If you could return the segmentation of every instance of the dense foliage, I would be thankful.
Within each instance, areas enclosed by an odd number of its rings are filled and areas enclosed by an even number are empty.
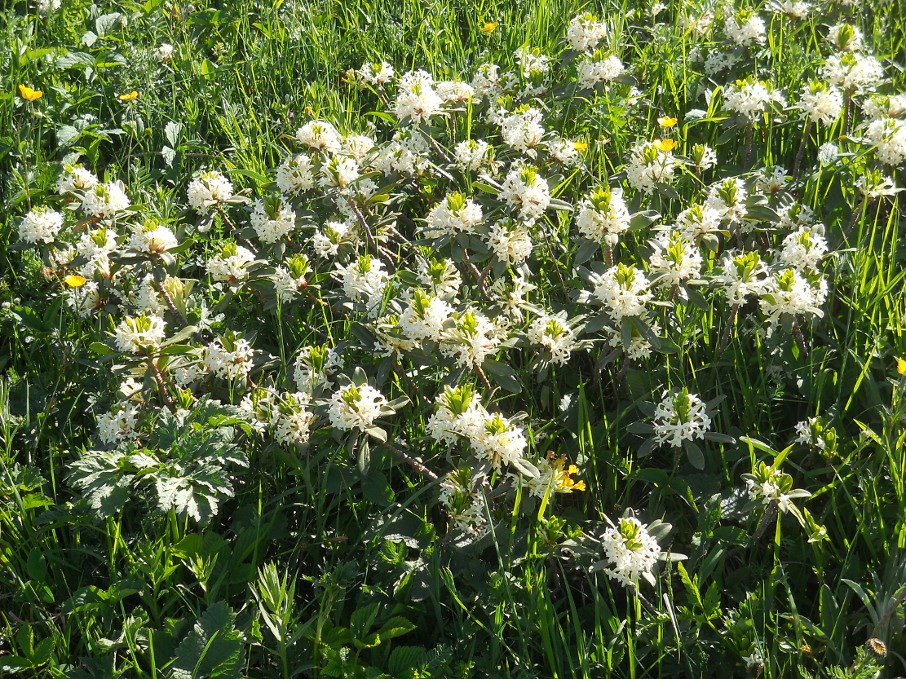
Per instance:
[[[899,188],[906,179],[903,7],[890,1],[866,9],[845,0],[657,3],[511,2],[116,2],[39,0],[4,9],[0,125],[0,255],[5,272],[0,287],[0,670],[38,676],[586,677],[691,676],[809,677],[896,676],[906,673],[906,410]]]

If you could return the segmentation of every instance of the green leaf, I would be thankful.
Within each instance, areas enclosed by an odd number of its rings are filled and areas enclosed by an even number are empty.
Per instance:
[[[402,616],[394,616],[384,623],[378,631],[380,638],[386,640],[402,636],[416,629],[417,625]]]
[[[242,636],[234,627],[234,613],[225,602],[219,601],[208,608],[195,624],[191,633],[183,641],[176,650],[176,657],[171,670],[173,679],[192,679],[198,677],[225,678],[239,678],[244,664]]]
[[[116,12],[115,12],[99,16],[95,21],[95,31],[99,37],[103,37],[109,33],[112,28],[119,22],[122,15]]]
[[[356,639],[364,640],[378,615],[380,608],[380,604],[376,602],[357,608],[353,613],[350,619],[350,628]]]

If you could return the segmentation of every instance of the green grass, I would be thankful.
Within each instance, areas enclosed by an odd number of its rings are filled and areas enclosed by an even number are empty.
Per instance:
[[[589,144],[581,169],[562,171],[551,193],[575,205],[597,184],[624,185],[630,211],[657,210],[665,225],[720,178],[745,174],[745,129],[731,126],[717,93],[705,122],[688,124],[687,111],[709,108],[703,93],[755,72],[795,101],[827,55],[826,26],[851,19],[886,68],[885,94],[903,93],[906,13],[901,0],[855,9],[817,3],[808,19],[793,21],[752,3],[769,26],[769,43],[710,80],[692,53],[702,40],[679,23],[707,6],[672,2],[652,21],[649,2],[407,0],[362,2],[90,2],[64,0],[62,8],[41,18],[30,3],[14,2],[0,13],[0,303],[0,674],[47,677],[191,676],[508,677],[786,677],[901,676],[906,674],[904,623],[906,554],[906,400],[896,358],[906,355],[903,238],[899,194],[864,201],[854,182],[876,163],[873,150],[844,135],[843,122],[812,128],[801,179],[783,191],[816,211],[834,251],[820,264],[831,290],[821,318],[799,318],[808,354],[782,324],[769,337],[754,302],[731,315],[730,305],[704,285],[701,305],[664,289],[652,317],[660,322],[663,350],[635,362],[612,350],[598,329],[566,365],[537,368],[538,351],[525,340],[499,351],[496,372],[457,368],[439,355],[381,362],[367,342],[369,319],[347,309],[331,263],[315,260],[302,298],[279,306],[264,272],[234,292],[212,287],[204,265],[234,234],[225,214],[241,229],[249,219],[241,206],[226,206],[206,238],[187,229],[202,220],[186,206],[187,183],[202,168],[222,171],[252,200],[273,190],[274,168],[299,149],[295,130],[312,118],[330,120],[340,131],[389,140],[396,128],[373,89],[354,87],[347,72],[372,59],[468,82],[483,61],[513,68],[515,50],[530,45],[553,58],[555,87],[537,100],[546,129]],[[19,244],[18,223],[35,206],[66,207],[54,188],[64,161],[81,162],[103,180],[123,180],[137,216],[173,226],[186,244],[172,263],[146,262],[149,270],[194,281],[196,297],[225,318],[175,343],[170,360],[232,329],[259,350],[254,383],[293,392],[293,361],[301,348],[325,342],[344,351],[348,377],[357,366],[388,398],[409,397],[382,424],[390,438],[342,437],[321,410],[308,447],[282,445],[250,431],[233,410],[202,412],[162,363],[169,403],[146,360],[102,349],[125,311],[113,308],[81,318],[64,303],[63,268],[47,259],[47,249]],[[495,529],[470,542],[451,528],[435,482],[403,458],[416,458],[442,476],[467,457],[430,439],[427,423],[443,384],[474,385],[488,409],[510,417],[522,411],[529,451],[538,462],[550,451],[577,465],[588,490],[541,500],[491,472],[483,513]],[[167,474],[210,444],[207,475],[233,491],[201,522],[162,501],[158,478],[122,456],[108,471],[129,470],[134,484],[99,518],[78,465],[100,449],[96,422],[128,375],[143,384],[142,450],[166,459]],[[653,585],[640,580],[637,594],[590,567],[605,556],[593,538],[626,511],[674,526],[662,547],[689,558],[659,565]],[[592,316],[600,309],[576,301],[583,288],[573,215],[549,210],[537,230],[531,262],[534,305]],[[701,179],[688,170],[650,197],[629,188],[623,170],[634,143],[659,136],[658,116],[678,116],[677,137],[716,148],[720,164]],[[705,469],[696,469],[684,452],[662,448],[640,458],[651,410],[665,389],[683,388],[717,404],[711,429],[735,440],[702,442]],[[597,12],[610,27],[610,47],[629,68],[641,101],[628,106],[629,83],[577,94],[562,55],[568,21],[583,11]],[[373,225],[384,216],[411,242],[415,226],[449,190],[465,190],[499,213],[499,199],[441,166],[387,188],[394,200],[368,213]],[[745,505],[743,475],[779,457],[794,486],[812,494],[795,502],[802,519]],[[803,136],[796,110],[787,110],[754,128],[752,166],[792,166]],[[430,129],[445,150],[466,133],[498,139],[477,105]],[[615,260],[649,269],[652,231],[647,226],[623,235]],[[287,254],[312,250],[303,242],[337,211],[298,201],[306,225],[284,244]],[[194,393],[237,405],[252,386],[210,380]],[[817,415],[825,427],[826,450],[794,443],[796,423]],[[464,298],[493,313],[470,265],[460,259]],[[745,241],[765,255],[785,234],[766,228]],[[387,240],[405,281],[416,247]],[[819,166],[816,149],[831,140],[845,153],[834,167]],[[706,278],[737,237],[727,231],[716,254],[704,250]],[[193,411],[196,424],[176,425],[164,415],[181,404]],[[870,637],[885,642],[887,658],[876,662],[861,648]],[[170,62],[160,65],[151,53],[163,42],[175,47]],[[425,242],[422,255],[457,256],[450,247]],[[20,83],[44,92],[33,104],[19,96]],[[900,186],[906,179],[902,167],[882,169]],[[508,275],[490,260],[488,282]],[[168,337],[182,324],[168,309]],[[283,260],[282,251],[261,248],[268,259]],[[200,306],[184,311],[200,327]],[[517,157],[498,143],[498,159]]]

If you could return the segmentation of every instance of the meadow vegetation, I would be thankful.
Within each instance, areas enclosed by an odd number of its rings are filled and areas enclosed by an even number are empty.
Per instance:
[[[583,1],[579,0],[137,1],[12,0],[0,12],[0,605],[0,674],[45,677],[709,677],[893,677],[906,675],[906,396],[901,189],[906,183],[906,14],[901,0]]]

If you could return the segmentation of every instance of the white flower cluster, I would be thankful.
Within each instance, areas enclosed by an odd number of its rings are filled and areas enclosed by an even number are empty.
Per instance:
[[[358,386],[352,384],[341,388],[332,395],[329,403],[328,414],[331,425],[343,431],[357,429],[362,432],[373,425],[377,418],[384,414],[387,404],[387,399],[376,389],[367,384]]]
[[[212,170],[200,172],[188,185],[188,200],[190,207],[200,214],[207,214],[213,208],[233,197],[233,187],[230,181],[219,172]]]
[[[165,322],[161,317],[141,315],[137,317],[125,317],[115,329],[115,340],[118,350],[125,353],[145,353],[157,349],[165,336]]]
[[[636,317],[644,315],[647,303],[653,298],[649,282],[643,271],[635,267],[619,264],[607,270],[602,274],[592,273],[590,281],[594,288],[593,295],[617,324],[625,317]]]
[[[19,238],[27,243],[49,243],[53,241],[62,229],[64,222],[63,214],[44,206],[33,209],[23,217],[18,228]]]
[[[692,441],[696,439],[703,439],[711,426],[711,417],[707,412],[705,403],[697,396],[684,389],[679,391],[665,391],[654,412],[654,440],[657,445],[662,445],[666,444],[674,448],[678,448],[686,441]]]
[[[555,315],[547,314],[540,316],[531,323],[527,333],[529,341],[542,347],[550,353],[552,362],[559,365],[565,365],[576,345],[575,333],[568,323],[566,312],[561,312]]]
[[[589,12],[575,17],[571,20],[566,33],[566,38],[571,48],[577,52],[592,52],[607,34],[607,27],[605,23],[599,20],[597,16]]]
[[[602,540],[604,555],[609,564],[605,571],[610,578],[628,587],[637,587],[640,577],[653,582],[652,572],[661,554],[661,549],[654,537],[647,531],[647,526],[634,517],[622,517],[617,524],[606,531]]]

